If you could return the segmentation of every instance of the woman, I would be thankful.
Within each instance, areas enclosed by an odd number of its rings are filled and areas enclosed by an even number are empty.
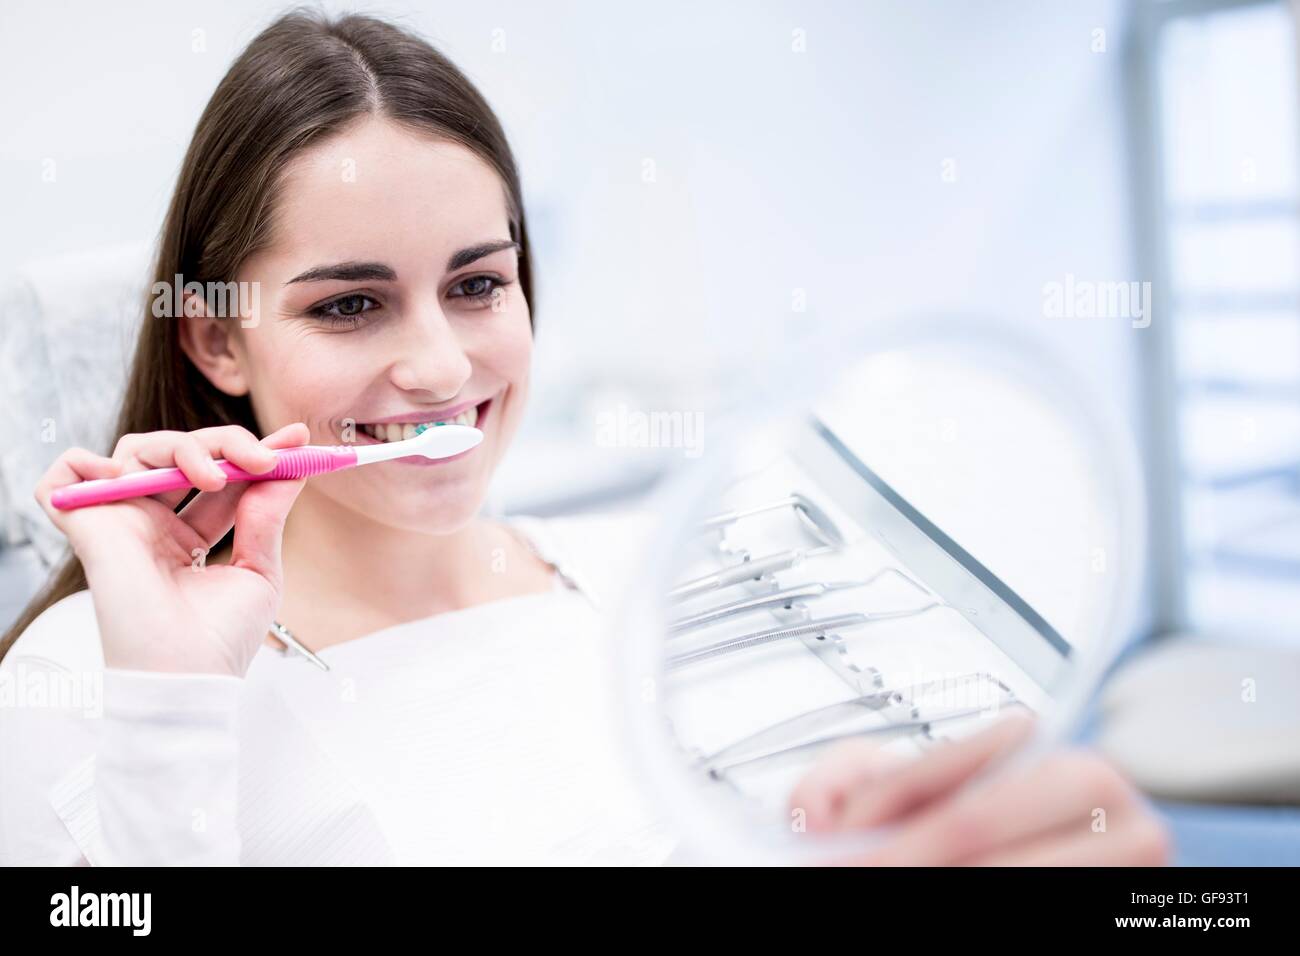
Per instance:
[[[603,713],[600,632],[592,609],[603,588],[580,578],[552,526],[536,520],[491,521],[478,516],[493,473],[521,420],[530,382],[532,276],[519,177],[498,121],[471,83],[422,40],[376,19],[291,14],[275,22],[234,62],[199,121],[163,228],[156,281],[236,282],[257,292],[235,318],[188,294],[183,318],[145,318],[111,457],[73,448],[49,469],[36,495],[75,553],[0,645],[5,669],[97,678],[103,710],[88,721],[65,709],[15,708],[1,730],[0,861],[26,863],[313,863],[567,861],[662,861],[672,844],[624,776]],[[397,440],[418,424],[452,420],[474,424],[486,435],[481,446],[451,461],[365,468],[312,479],[229,485],[212,463],[219,456],[255,473],[271,467],[274,447]],[[200,491],[179,510],[180,494],[62,513],[48,505],[54,489],[78,481],[175,464]],[[330,667],[327,674],[267,633],[278,622]],[[839,801],[857,769],[808,790]],[[609,531],[609,551],[631,551],[627,529]]]

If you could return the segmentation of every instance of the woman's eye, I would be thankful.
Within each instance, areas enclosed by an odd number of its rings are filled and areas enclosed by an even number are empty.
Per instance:
[[[371,297],[360,294],[349,294],[329,301],[311,309],[311,314],[333,325],[346,326],[355,326],[361,323],[363,313],[378,307],[378,303]]]
[[[466,278],[453,286],[449,293],[449,297],[456,298],[471,299],[481,303],[490,303],[509,282],[494,276],[486,275],[479,275]]]

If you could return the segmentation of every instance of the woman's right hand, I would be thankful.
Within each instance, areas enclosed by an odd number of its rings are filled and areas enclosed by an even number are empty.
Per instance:
[[[252,473],[265,473],[277,463],[271,449],[305,445],[310,435],[306,425],[295,422],[260,440],[241,426],[214,427],[190,432],[163,431],[123,436],[110,458],[77,447],[64,452],[39,481],[35,496],[55,524],[67,536],[86,573],[101,636],[106,668],[244,675],[274,619],[282,596],[281,540],[285,521],[305,479],[229,483],[214,461],[221,457]],[[49,501],[55,489],[85,480],[114,477],[141,469],[178,466],[200,492],[179,514],[173,510],[187,492],[132,499],[67,511],[56,510]],[[207,553],[234,526],[233,550],[228,564],[208,565]]]
[[[861,830],[893,824],[894,833],[877,848],[844,863],[867,865],[1157,866],[1169,864],[1173,850],[1166,826],[1127,780],[1102,757],[1082,749],[1060,749],[983,779],[983,787],[966,787],[995,761],[1011,754],[1029,741],[1034,721],[1014,711],[979,732],[941,746],[918,759],[892,753],[863,738],[847,740],[825,751],[790,796],[791,810],[803,810],[809,831]]]

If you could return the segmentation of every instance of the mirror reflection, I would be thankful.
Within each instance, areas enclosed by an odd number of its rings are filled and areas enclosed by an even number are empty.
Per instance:
[[[986,728],[1002,714],[1059,718],[1107,652],[1103,629],[1118,605],[1115,559],[1127,531],[1114,498],[1119,479],[1097,463],[1123,461],[1118,448],[1098,457],[1097,436],[1075,407],[1037,380],[1028,361],[1010,375],[1005,357],[992,366],[981,351],[930,343],[872,354],[850,365],[832,386],[783,424],[762,423],[719,454],[728,464],[682,483],[678,512],[667,515],[665,564],[647,576],[665,585],[640,639],[652,644],[661,686],[647,719],[662,729],[678,775],[700,797],[702,810],[777,836],[800,831],[800,810],[790,796],[836,745],[869,746],[891,759],[911,759]]]

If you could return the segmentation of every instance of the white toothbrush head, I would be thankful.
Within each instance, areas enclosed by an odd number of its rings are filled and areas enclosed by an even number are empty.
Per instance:
[[[416,436],[405,440],[355,446],[358,465],[390,460],[417,455],[432,459],[443,459],[458,455],[479,445],[485,434],[473,426],[438,423],[418,426]]]

